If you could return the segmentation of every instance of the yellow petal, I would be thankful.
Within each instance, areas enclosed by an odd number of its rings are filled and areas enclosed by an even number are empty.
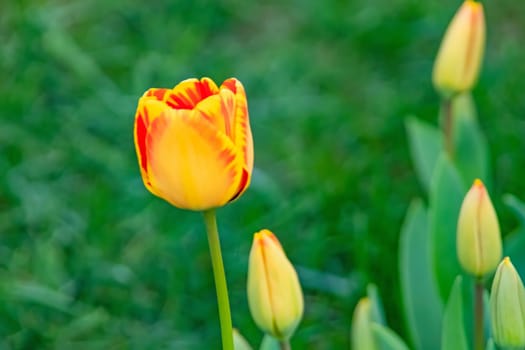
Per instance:
[[[191,111],[171,109],[156,120],[151,124],[146,142],[150,167],[148,171],[152,176],[152,183],[159,191],[162,197],[179,208],[195,210],[203,210],[224,205],[236,194],[238,185],[242,178],[242,161],[230,139],[222,133],[217,131],[210,123],[202,119],[193,117]]]
[[[232,137],[233,129],[232,122],[234,118],[234,96],[232,92],[228,90],[221,90],[219,94],[211,96],[198,103],[194,110],[197,118],[201,118],[209,122],[219,131],[228,136],[233,144],[234,140]]]

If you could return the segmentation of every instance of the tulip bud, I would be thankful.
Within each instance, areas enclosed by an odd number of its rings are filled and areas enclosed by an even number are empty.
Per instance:
[[[466,0],[457,12],[448,27],[438,52],[433,71],[433,84],[439,92],[448,97],[466,91],[471,90],[478,77],[485,45],[485,25],[483,7],[481,3],[471,0]]]
[[[525,290],[521,279],[508,257],[506,257],[500,264],[497,270],[492,286],[490,300],[492,333],[495,343],[501,347],[510,348],[521,348],[525,347]]]
[[[472,275],[480,277],[494,270],[501,259],[502,253],[500,230],[497,216],[489,196],[482,182],[477,178],[464,199],[460,210],[457,228],[457,252],[459,261],[463,269]]]
[[[301,320],[303,312],[303,297],[301,287],[295,269],[287,258],[279,242],[273,233],[268,230],[262,230],[255,234],[249,258],[249,265],[247,287],[249,308],[253,318],[260,329],[278,339],[283,340],[290,338]]]
[[[374,339],[371,326],[372,319],[371,315],[372,311],[372,305],[368,296],[360,299],[354,311],[352,322],[351,335],[352,349],[362,349],[373,350],[377,349]]]

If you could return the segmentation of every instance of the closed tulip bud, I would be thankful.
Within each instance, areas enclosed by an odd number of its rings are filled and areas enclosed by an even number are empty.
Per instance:
[[[357,349],[376,350],[377,346],[375,343],[371,327],[372,321],[371,315],[372,311],[372,305],[368,296],[360,299],[355,308],[352,321],[351,336],[352,348]]]
[[[250,311],[255,322],[260,329],[277,339],[284,340],[288,339],[292,336],[302,317],[303,311],[303,295],[296,271],[286,256],[279,242],[273,233],[268,230],[262,230],[255,234],[249,258],[249,265],[247,286],[248,300]]]
[[[200,211],[222,206],[240,196],[249,185],[253,166],[253,145],[245,92],[241,82],[234,78],[228,79],[219,87],[209,78],[185,80],[172,89],[154,88],[147,90],[139,101],[135,118],[134,137],[139,166],[145,187],[153,194],[180,208]]]
[[[485,25],[483,7],[481,3],[471,0],[466,0],[458,10],[448,27],[440,47],[434,64],[433,75],[433,83],[437,90],[445,96],[448,97],[462,92],[471,90],[478,77],[484,51],[485,41]]]
[[[491,319],[492,333],[495,343],[501,347],[511,349],[523,349],[525,346],[525,291],[522,280],[508,257],[506,257],[500,264],[496,272],[492,286],[490,299]]]
[[[457,228],[457,253],[459,261],[463,269],[472,275],[480,277],[492,271],[497,267],[502,255],[502,248],[500,230],[497,216],[486,188],[480,180],[476,179],[464,199],[460,210]]]

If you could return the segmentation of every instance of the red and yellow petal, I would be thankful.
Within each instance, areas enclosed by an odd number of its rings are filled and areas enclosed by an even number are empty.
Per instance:
[[[163,103],[155,99],[147,98],[142,97],[139,101],[135,117],[134,134],[135,147],[143,181],[147,189],[155,195],[160,195],[151,182],[150,175],[148,172],[148,163],[147,146],[146,141],[150,124],[165,112],[167,108]]]
[[[187,110],[170,110],[153,122],[149,130],[146,145],[149,168],[148,172],[151,176],[152,186],[157,189],[161,197],[179,208],[195,210],[203,210],[224,205],[236,195],[243,176],[243,161],[230,139],[223,132],[218,132],[212,124],[201,118],[192,117]]]
[[[222,84],[220,90],[228,90],[233,92],[235,96],[235,110],[232,123],[233,127],[233,141],[239,151],[242,155],[249,177],[251,177],[254,159],[253,146],[253,139],[249,121],[249,117],[246,94],[243,86],[241,82],[234,78],[230,78]],[[245,188],[249,185],[250,178],[248,178]],[[242,188],[240,195],[244,190]]]
[[[163,101],[166,95],[170,90],[169,89],[161,88],[150,88],[144,93],[143,97],[150,97],[155,99],[159,101]]]
[[[201,101],[213,95],[217,94],[219,90],[216,84],[210,78],[203,78],[200,80],[193,78],[192,79],[188,79],[182,82],[177,85],[165,95],[164,100],[167,105],[174,109],[193,109]]]

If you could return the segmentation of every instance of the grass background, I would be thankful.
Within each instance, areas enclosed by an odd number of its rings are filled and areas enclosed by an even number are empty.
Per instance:
[[[138,97],[149,87],[169,87],[186,78],[208,76],[219,82],[233,75],[242,81],[247,91],[255,148],[256,166],[251,187],[243,197],[218,213],[235,326],[256,346],[262,337],[249,316],[245,293],[247,259],[253,232],[265,227],[275,231],[299,272],[306,298],[305,317],[291,344],[298,349],[349,349],[349,331],[353,308],[368,282],[378,284],[391,328],[405,336],[399,298],[397,263],[397,234],[410,198],[423,194],[410,161],[403,120],[410,113],[435,124],[439,100],[430,83],[433,60],[445,27],[461,1],[372,0],[330,1],[151,1],[6,1],[0,13],[0,324],[0,349],[206,349],[219,347],[218,319],[206,238],[199,214],[181,211],[148,194],[141,182],[133,144],[133,117]],[[486,57],[480,81],[474,92],[482,126],[490,143],[494,185],[491,191],[505,234],[516,225],[500,197],[508,191],[524,198],[525,104],[525,50],[520,46],[525,32],[525,8],[512,0],[485,1],[488,36]]]

